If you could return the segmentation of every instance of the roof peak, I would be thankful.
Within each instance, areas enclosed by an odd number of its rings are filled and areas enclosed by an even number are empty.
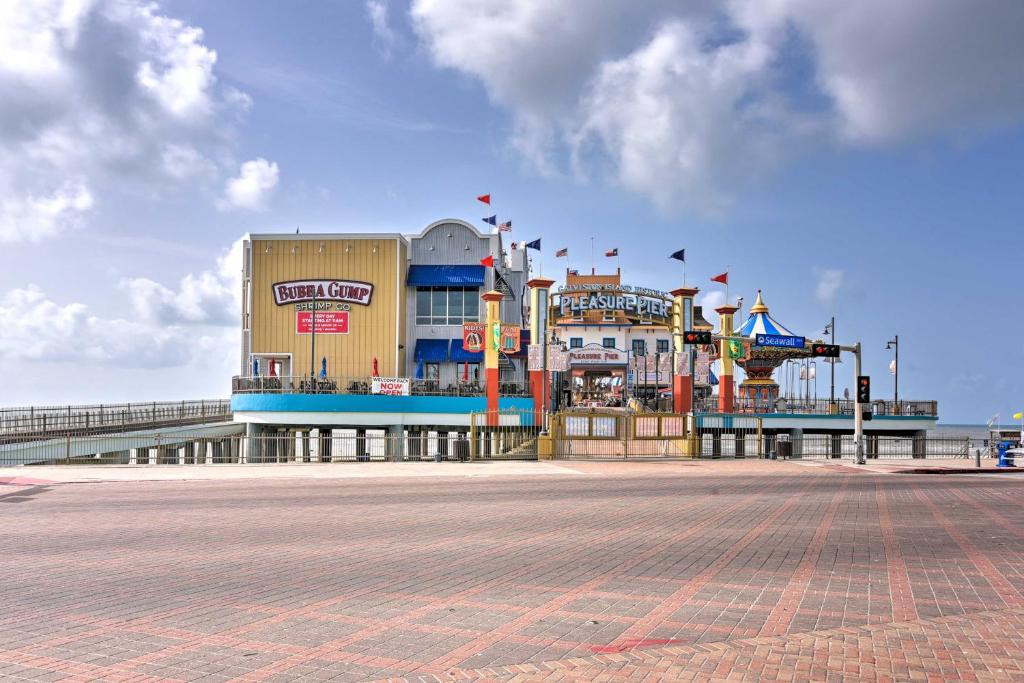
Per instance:
[[[769,311],[767,305],[763,301],[761,289],[757,289],[757,295],[756,300],[750,310],[751,314],[762,313],[768,313]]]

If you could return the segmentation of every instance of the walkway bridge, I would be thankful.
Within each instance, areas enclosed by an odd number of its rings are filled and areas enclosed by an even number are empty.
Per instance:
[[[184,458],[187,449],[189,460],[206,461],[218,456],[224,439],[243,431],[244,427],[233,422],[230,400],[196,400],[190,401],[134,403],[94,405],[0,408],[0,466],[66,462],[136,463]]]

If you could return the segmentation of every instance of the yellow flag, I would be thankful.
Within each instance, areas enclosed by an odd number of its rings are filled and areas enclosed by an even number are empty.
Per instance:
[[[1020,419],[1024,419],[1024,412],[1018,412],[1014,414],[1013,415],[1013,419],[1017,420]]]

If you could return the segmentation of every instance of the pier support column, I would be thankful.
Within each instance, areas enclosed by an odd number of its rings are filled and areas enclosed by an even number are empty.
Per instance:
[[[259,462],[261,457],[261,448],[260,439],[262,432],[262,427],[254,423],[246,423],[246,437],[242,443],[240,462],[244,464]]]
[[[679,414],[692,412],[693,408],[693,378],[690,372],[689,358],[692,346],[685,343],[684,333],[693,326],[693,299],[700,290],[696,288],[689,288],[684,286],[670,292],[673,297],[672,326],[674,359],[673,368],[673,412]]]
[[[842,457],[842,434],[831,434],[829,439],[830,447],[830,451],[829,456],[833,459],[838,459]]]
[[[332,462],[331,429],[323,427],[317,427],[317,439],[318,461],[323,463]]]
[[[386,446],[385,453],[388,460],[394,462],[402,461],[404,458],[404,446],[405,442],[404,435],[405,431],[403,425],[389,425],[387,430],[386,439]]]
[[[790,429],[790,434],[792,446],[792,458],[797,459],[803,457],[804,433],[803,429],[799,428]]]
[[[913,436],[913,459],[922,459],[926,458],[927,431],[923,430],[917,430]]]

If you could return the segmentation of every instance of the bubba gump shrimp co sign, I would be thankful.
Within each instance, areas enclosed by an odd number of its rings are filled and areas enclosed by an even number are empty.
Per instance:
[[[274,283],[272,286],[275,305],[285,305],[316,301],[321,302],[338,302],[365,305],[370,304],[374,286],[366,282],[325,279],[314,279]]]

